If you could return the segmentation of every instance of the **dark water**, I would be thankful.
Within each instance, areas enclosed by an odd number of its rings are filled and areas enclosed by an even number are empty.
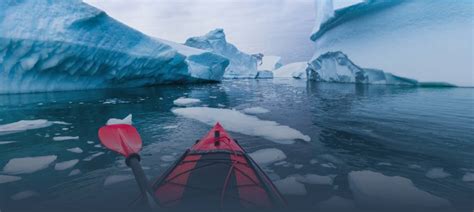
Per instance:
[[[54,163],[47,168],[30,174],[18,174],[22,179],[15,182],[0,184],[0,210],[51,210],[84,209],[109,210],[126,208],[135,200],[139,192],[133,180],[127,180],[104,187],[104,180],[111,175],[130,176],[131,172],[126,167],[121,157],[98,146],[97,130],[111,117],[122,118],[132,113],[134,124],[140,132],[145,143],[142,163],[146,168],[146,173],[152,178],[160,175],[172,162],[162,159],[180,154],[209,130],[209,126],[195,120],[177,116],[171,112],[174,100],[183,96],[201,99],[200,106],[242,109],[257,106],[269,109],[269,113],[255,115],[264,120],[271,120],[298,130],[312,138],[310,143],[299,141],[293,144],[280,144],[257,137],[236,133],[231,133],[248,152],[266,148],[278,148],[288,156],[286,160],[291,166],[269,166],[265,169],[275,180],[296,174],[335,175],[333,185],[305,185],[308,193],[302,196],[286,195],[292,208],[313,210],[318,207],[318,203],[335,195],[348,199],[354,199],[348,183],[348,175],[351,171],[368,170],[390,176],[400,176],[411,180],[418,189],[450,201],[453,208],[467,212],[474,208],[474,183],[461,180],[465,174],[474,171],[474,89],[458,88],[409,88],[385,86],[358,86],[351,84],[308,83],[302,80],[256,80],[227,81],[220,84],[212,84],[181,86],[166,86],[149,88],[12,95],[0,95],[0,125],[22,120],[43,119],[68,122],[72,125],[54,125],[39,129],[0,135],[0,141],[17,141],[13,143],[0,145],[0,170],[4,167],[10,159],[35,156],[56,155],[59,162],[75,159],[81,160],[74,168],[61,171],[54,170]],[[443,168],[449,177],[434,179],[425,176],[431,168]],[[34,191],[37,195],[21,200],[12,200],[12,195],[22,191]],[[53,136],[79,136],[79,140],[53,141]],[[85,152],[78,154],[65,150],[78,146]],[[88,157],[99,152],[105,153],[89,161],[83,161]],[[79,169],[81,174],[68,176],[72,169]],[[311,159],[317,159],[318,163],[310,164]],[[301,164],[302,168],[295,168],[293,164]],[[330,163],[333,167],[322,166]]]

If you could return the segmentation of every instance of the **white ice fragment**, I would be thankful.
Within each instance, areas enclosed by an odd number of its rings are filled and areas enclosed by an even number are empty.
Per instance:
[[[107,121],[106,125],[124,124],[131,125],[132,125],[132,114],[130,114],[123,119],[111,118]]]
[[[201,102],[201,100],[193,98],[189,98],[181,97],[173,101],[173,104],[179,106],[187,106],[197,104]]]
[[[16,158],[12,159],[7,163],[3,169],[3,172],[7,174],[27,174],[36,172],[46,168],[57,159],[57,156],[53,155],[49,155],[51,156],[28,157],[22,158]]]
[[[20,177],[14,176],[4,175],[0,175],[0,184],[12,182],[13,182],[23,179]]]
[[[297,180],[300,182],[307,184],[313,184],[328,185],[332,185],[333,181],[333,177],[331,176],[322,176],[314,174],[308,174],[301,176],[297,176]]]
[[[329,168],[337,168],[334,164],[330,163],[324,163],[326,164],[321,164],[322,167]]]
[[[296,169],[300,169],[303,168],[304,165],[300,164],[294,164],[294,168]]]
[[[466,182],[473,182],[474,180],[474,173],[467,173],[463,176],[462,180]]]
[[[55,141],[59,141],[74,140],[79,140],[79,136],[57,136],[53,137],[53,140]]]
[[[436,207],[445,207],[451,205],[448,201],[416,188],[412,181],[406,178],[398,176],[388,176],[378,173],[370,171],[351,171],[348,176],[349,186],[353,194],[358,205],[369,207],[381,207],[395,209],[395,208],[418,207],[427,207],[431,208]]]
[[[104,186],[108,186],[114,184],[134,179],[135,178],[131,175],[112,175],[107,177],[104,182]]]
[[[75,166],[79,161],[78,159],[73,159],[75,160],[72,160],[61,162],[55,164],[55,170],[64,170],[69,169]]]
[[[261,114],[270,112],[269,110],[262,107],[250,107],[252,108],[247,108],[243,109],[243,112],[249,114]]]
[[[392,164],[387,162],[380,162],[376,164],[379,166],[392,166]]]
[[[423,168],[419,165],[415,164],[411,164],[410,166],[409,164],[409,168],[414,169],[419,169]]]
[[[87,141],[87,144],[94,144],[94,142],[92,141]]]
[[[122,104],[122,103],[125,104],[130,102],[128,101],[122,100],[115,98],[111,98],[113,99],[107,99],[102,103],[105,104],[119,104],[117,103]]]
[[[17,201],[17,200],[21,200],[29,198],[33,196],[35,196],[40,195],[37,192],[33,191],[21,191],[23,192],[19,192],[11,196],[11,199]]]
[[[296,179],[298,177],[294,176],[290,176],[283,179],[275,181],[274,184],[282,194],[291,195],[305,195],[307,192],[305,186]]]
[[[93,154],[88,157],[83,159],[83,161],[90,161],[96,158],[97,157],[98,157],[104,154],[104,152],[99,152],[94,154]]]
[[[176,160],[176,158],[174,156],[170,155],[165,155],[160,158],[160,159],[165,162],[172,162]]]
[[[262,166],[268,165],[276,162],[279,161],[285,160],[287,157],[284,152],[279,149],[273,148],[268,148],[266,149],[261,149],[251,153],[249,153],[249,156],[257,163]]]
[[[71,171],[68,176],[74,176],[79,174],[82,172],[78,169],[75,169]]]
[[[299,131],[284,125],[280,125],[278,122],[262,120],[254,116],[247,115],[235,110],[203,107],[191,107],[187,108],[176,108],[171,111],[174,113],[183,116],[187,118],[191,118],[212,126],[219,121],[223,126],[227,130],[253,136],[260,136],[275,142],[285,144],[293,144],[295,139],[300,139],[308,142],[312,139],[308,136],[303,134]]]
[[[178,125],[167,125],[169,126],[164,126],[163,129],[173,129],[178,128]]]
[[[15,143],[17,141],[0,141],[0,145],[9,144],[11,143]]]
[[[83,150],[81,148],[77,147],[73,148],[71,148],[67,149],[67,151],[80,154],[81,153],[83,153]]]
[[[432,168],[426,173],[426,177],[433,179],[437,179],[449,177],[452,174],[445,172],[443,168]]]
[[[318,163],[319,161],[316,159],[312,159],[308,162],[313,165]]]
[[[23,120],[12,123],[1,125],[0,126],[0,135],[4,135],[9,134],[30,130],[43,128],[51,126],[53,123],[45,119],[38,119],[36,120]]]

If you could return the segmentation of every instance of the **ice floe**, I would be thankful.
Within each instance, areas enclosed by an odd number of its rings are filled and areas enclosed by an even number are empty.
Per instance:
[[[54,168],[56,169],[54,170],[64,170],[72,168],[80,161],[77,159],[73,159],[75,160],[72,160],[56,163]]]
[[[132,114],[127,115],[124,119],[111,118],[107,121],[106,125],[124,124],[132,125]]]
[[[21,177],[15,176],[4,175],[0,175],[0,184],[12,182],[14,182],[22,179]]]
[[[79,140],[79,136],[57,136],[53,137],[53,140],[56,141],[60,141],[75,140]]]
[[[112,175],[107,177],[104,182],[104,186],[108,186],[114,184],[134,179],[135,178],[131,175]]]
[[[266,148],[268,149],[264,149],[258,150],[249,154],[250,157],[257,163],[262,166],[268,165],[276,162],[279,161],[285,160],[287,157],[284,152],[279,149],[273,148]]]
[[[187,108],[178,108],[172,109],[172,112],[183,117],[194,119],[209,125],[212,126],[219,121],[227,130],[253,136],[260,136],[275,142],[285,144],[292,144],[297,138],[308,142],[312,139],[308,136],[303,134],[299,131],[284,125],[281,125],[274,121],[270,121],[262,120],[254,116],[247,115],[236,110],[202,107],[191,107]]]
[[[417,207],[423,208],[427,207],[431,208],[436,207],[445,207],[451,204],[446,200],[421,190],[416,187],[410,179],[398,176],[388,176],[372,171],[351,171],[348,176],[349,186],[353,194],[358,205],[366,207],[377,207],[394,209],[398,208]]]
[[[83,150],[79,147],[74,147],[76,148],[71,148],[67,149],[67,151],[80,154],[81,153],[83,153]]]
[[[20,192],[19,192],[11,196],[11,199],[16,201],[19,200],[27,199],[28,198],[39,195],[37,192],[33,191],[22,191]]]
[[[467,173],[463,176],[462,180],[466,182],[473,182],[474,180],[474,173]]]
[[[243,109],[243,112],[249,114],[261,114],[270,112],[269,110],[261,107],[250,107],[252,108],[247,108]]]
[[[432,168],[426,173],[426,177],[433,179],[437,179],[444,178],[451,176],[452,175],[446,172],[445,172],[443,168]]]
[[[4,135],[9,134],[16,133],[29,130],[44,128],[53,125],[53,122],[51,122],[45,119],[39,119],[35,120],[23,120],[12,123],[0,125],[0,135]]]
[[[311,184],[328,185],[332,185],[333,183],[333,177],[331,176],[322,176],[314,174],[308,174],[301,176],[297,176],[296,179],[300,182],[307,184]]]
[[[291,195],[306,195],[307,191],[305,187],[302,183],[298,181],[296,176],[290,176],[283,179],[275,181],[274,184],[282,194]]]
[[[71,171],[68,176],[74,176],[79,174],[82,172],[78,169],[75,169]]]
[[[201,102],[201,100],[193,98],[187,98],[181,97],[173,101],[173,104],[179,106],[187,106],[197,104]]]
[[[4,173],[9,174],[27,174],[36,172],[46,168],[57,159],[57,156],[53,155],[49,155],[51,156],[28,157],[22,158],[16,158],[12,159],[4,166],[3,171]]]
[[[104,152],[99,152],[94,154],[93,154],[88,157],[83,159],[83,161],[90,161],[96,158],[97,157],[98,157],[104,154]]]

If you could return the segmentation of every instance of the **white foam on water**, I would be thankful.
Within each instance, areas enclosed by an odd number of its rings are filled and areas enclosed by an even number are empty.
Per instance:
[[[416,187],[410,179],[398,176],[387,176],[380,173],[369,171],[351,171],[348,176],[349,186],[353,194],[358,205],[369,207],[379,207],[395,209],[400,208],[412,207],[429,208],[446,207],[451,204],[446,200],[421,190]]]
[[[107,177],[104,182],[104,186],[108,186],[114,184],[126,181],[134,179],[135,178],[131,175],[112,175]]]
[[[3,172],[7,174],[27,174],[36,172],[46,168],[57,159],[57,156],[53,155],[49,155],[51,156],[28,157],[22,158],[16,158],[12,159],[7,163],[3,169]]]
[[[271,111],[262,107],[252,107],[250,108],[246,108],[242,110],[244,113],[249,114],[262,114],[270,112]]]
[[[173,104],[177,106],[187,106],[197,104],[201,102],[201,100],[200,99],[190,98],[181,97],[173,101]]]
[[[249,156],[258,164],[262,166],[268,165],[279,161],[285,160],[287,157],[285,153],[279,149],[273,148],[266,148],[268,149],[263,149],[255,151],[256,152],[249,153]]]
[[[75,160],[72,160],[61,162],[55,164],[55,170],[64,170],[69,169],[75,166],[79,161],[78,159],[73,159]]]
[[[79,153],[83,153],[83,151],[80,147],[76,147],[74,148],[70,148],[66,150],[73,153],[81,154]]]
[[[307,184],[311,184],[328,185],[332,185],[333,183],[333,177],[331,176],[322,176],[314,174],[308,174],[301,176],[297,176],[296,180],[297,179],[300,182]]]
[[[220,122],[226,130],[253,136],[260,136],[272,141],[283,144],[292,144],[297,139],[303,140],[308,142],[312,139],[308,136],[303,134],[299,131],[284,125],[280,125],[278,122],[262,120],[254,116],[247,115],[236,110],[202,107],[191,107],[187,108],[178,108],[172,109],[172,112],[183,117],[194,119],[209,125],[212,126],[218,122]]]
[[[132,114],[129,114],[129,115],[122,119],[112,118],[111,118],[107,121],[106,125],[110,125],[123,124],[132,125]]]
[[[88,157],[82,160],[85,161],[91,161],[97,157],[101,156],[102,155],[106,153],[103,152],[100,152],[93,154]]]
[[[79,136],[57,136],[53,137],[53,140],[56,141],[60,141],[75,140],[79,140]]]
[[[445,172],[443,168],[432,168],[427,172],[425,176],[432,179],[436,179],[445,178],[450,176],[452,175],[446,172]]]
[[[78,169],[75,169],[71,171],[68,176],[74,176],[79,174],[82,172]]]
[[[474,173],[467,173],[463,176],[462,180],[466,182],[474,182]]]
[[[305,187],[302,183],[298,181],[296,176],[290,176],[283,179],[275,181],[274,184],[282,194],[289,195],[306,195],[307,191]]]
[[[11,144],[9,143],[14,143],[17,141],[0,141],[0,145]]]
[[[22,191],[15,194],[11,196],[11,199],[16,201],[19,200],[27,199],[28,198],[39,195],[37,192],[28,190],[29,191]]]
[[[14,182],[22,179],[21,177],[15,176],[4,175],[0,175],[0,184],[12,182]]]

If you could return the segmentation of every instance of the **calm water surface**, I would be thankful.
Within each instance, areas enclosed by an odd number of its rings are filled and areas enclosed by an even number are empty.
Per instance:
[[[98,145],[97,131],[110,117],[121,118],[133,113],[133,121],[144,139],[143,163],[150,178],[158,177],[172,162],[169,158],[176,157],[211,128],[198,121],[177,116],[171,112],[174,100],[180,97],[189,97],[201,99],[199,106],[241,109],[258,106],[268,109],[269,113],[255,115],[262,120],[271,120],[298,130],[311,137],[311,142],[298,141],[293,144],[279,144],[262,138],[236,133],[231,133],[249,153],[264,148],[278,148],[286,154],[288,164],[284,166],[271,165],[264,168],[273,180],[277,180],[296,174],[335,175],[333,185],[306,185],[307,194],[302,196],[286,195],[291,205],[301,209],[314,209],[318,203],[335,195],[349,199],[354,199],[349,187],[347,176],[352,171],[369,170],[389,176],[400,176],[410,179],[417,188],[450,201],[456,209],[470,211],[474,206],[474,183],[461,180],[467,172],[474,172],[474,89],[462,88],[409,88],[386,86],[358,86],[349,84],[308,83],[304,81],[281,79],[268,80],[250,80],[228,81],[218,84],[154,87],[150,88],[11,95],[0,95],[0,125],[22,120],[45,119],[52,121],[64,121],[72,125],[54,125],[39,129],[0,135],[0,141],[16,141],[0,145],[0,171],[11,159],[36,156],[57,155],[57,162],[77,159],[81,160],[73,169],[80,169],[80,174],[69,176],[72,169],[58,171],[54,169],[54,163],[47,168],[30,174],[20,174],[21,181],[0,184],[0,208],[3,212],[12,209],[60,210],[89,208],[99,210],[124,208],[131,204],[139,192],[133,179],[105,186],[105,178],[115,175],[127,178],[132,175],[122,158]],[[426,173],[433,168],[442,168],[451,176],[435,179],[426,177]],[[37,194],[30,198],[14,201],[11,196],[22,191],[31,191]],[[54,136],[79,136],[79,140],[53,141]],[[73,153],[65,150],[79,146],[84,153]],[[101,152],[105,153],[89,160],[90,156]]]

